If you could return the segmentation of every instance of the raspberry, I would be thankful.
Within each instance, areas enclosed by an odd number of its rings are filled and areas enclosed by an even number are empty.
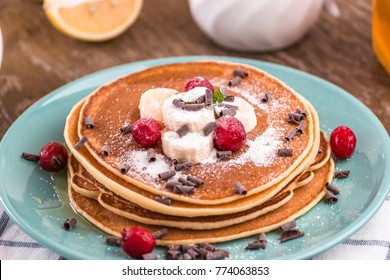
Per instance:
[[[185,86],[185,90],[186,92],[196,87],[205,87],[211,90],[211,92],[214,92],[214,88],[212,84],[206,79],[200,76],[197,76],[189,80]]]
[[[335,128],[331,134],[330,137],[330,143],[331,149],[333,153],[336,157],[346,159],[344,158],[349,158],[353,153],[356,147],[356,141],[357,143],[356,137],[353,131],[349,128],[345,126],[340,126],[336,128]]]
[[[161,138],[161,128],[159,123],[155,119],[146,117],[140,119],[133,124],[132,131],[132,136],[135,141],[136,142],[140,145],[145,148],[149,148],[155,146]]]
[[[140,259],[143,254],[150,253],[154,249],[156,242],[153,234],[144,228],[140,226],[135,226],[128,230],[124,229],[122,233],[122,249],[130,256],[134,258]]]
[[[223,116],[217,120],[217,125],[215,131],[215,136],[214,143],[216,147],[220,150],[225,151],[234,151],[238,150],[242,146],[246,139],[246,135],[244,127],[240,121],[236,118],[232,116]]]
[[[56,142],[50,142],[41,148],[39,155],[32,154],[24,152],[22,153],[22,157],[27,160],[39,162],[40,167],[45,170],[51,172],[58,172],[64,169],[66,166],[68,158],[68,153],[64,145]]]

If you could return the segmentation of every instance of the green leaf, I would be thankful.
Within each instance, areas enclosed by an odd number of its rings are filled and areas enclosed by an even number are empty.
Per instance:
[[[213,102],[216,103],[222,103],[224,100],[224,95],[221,91],[220,88],[219,88],[215,89],[215,90],[213,94]]]

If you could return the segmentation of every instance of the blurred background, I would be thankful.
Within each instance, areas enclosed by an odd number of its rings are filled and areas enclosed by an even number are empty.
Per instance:
[[[308,8],[299,28],[288,33],[300,38],[286,39],[285,46],[283,40],[276,42],[259,42],[258,48],[239,45],[242,40],[250,40],[259,36],[258,32],[252,31],[251,26],[266,27],[261,32],[268,32],[271,37],[286,29],[287,17],[304,9],[304,5],[298,6],[303,1],[286,8],[288,13],[282,14],[275,12],[269,2],[266,9],[258,7],[257,12],[262,11],[261,17],[255,15],[252,6],[244,6],[246,1],[223,1],[147,0],[135,2],[126,17],[132,18],[132,22],[118,34],[114,34],[112,39],[99,42],[89,42],[74,38],[78,36],[66,31],[66,21],[83,22],[87,17],[96,14],[100,16],[98,30],[91,29],[91,33],[97,33],[112,24],[118,24],[107,18],[109,14],[92,7],[87,12],[74,10],[63,18],[65,24],[55,10],[56,1],[46,1],[45,6],[38,0],[0,0],[0,25],[4,42],[4,52],[0,75],[0,140],[16,118],[27,108],[40,98],[57,88],[73,80],[96,71],[126,63],[148,59],[176,56],[199,55],[213,55],[243,57],[276,63],[299,69],[323,78],[343,88],[359,99],[377,115],[388,131],[390,131],[390,77],[374,52],[372,41],[372,8],[374,3],[369,0],[335,0],[336,6],[321,0],[308,0],[317,3],[316,7]],[[378,0],[381,5],[378,9],[381,17],[387,19],[387,26],[390,26],[389,12],[390,0]],[[243,38],[229,46],[217,41],[225,39],[232,35],[235,39],[241,33],[245,33]],[[77,4],[75,0],[68,0],[68,7]],[[121,0],[111,0],[110,5],[118,4]],[[226,32],[221,32],[221,24],[226,27]],[[116,15],[112,18],[119,18],[120,14]],[[258,39],[264,39],[265,34]],[[278,23],[285,27],[278,27]]]

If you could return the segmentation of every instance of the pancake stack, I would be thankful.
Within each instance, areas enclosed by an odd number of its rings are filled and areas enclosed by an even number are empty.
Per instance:
[[[208,243],[222,242],[270,231],[302,215],[322,199],[326,191],[325,185],[333,179],[334,164],[330,157],[330,149],[325,134],[320,131],[317,113],[308,101],[276,78],[256,68],[247,65],[217,61],[203,61],[158,66],[134,73],[102,86],[74,106],[67,119],[64,133],[66,142],[71,152],[68,168],[69,195],[73,208],[94,225],[111,235],[120,236],[123,229],[139,225],[153,232],[166,228],[169,232],[157,241],[158,245]],[[129,129],[131,125],[145,115],[150,106],[149,114],[156,116],[161,125],[163,135],[175,134],[175,124],[190,122],[195,111],[179,112],[180,119],[170,120],[158,118],[175,115],[163,110],[171,109],[171,100],[183,95],[185,83],[197,76],[205,78],[216,88],[221,88],[227,105],[234,97],[237,110],[236,116],[244,125],[246,133],[246,143],[238,150],[233,152],[229,158],[220,158],[215,146],[204,156],[205,146],[194,145],[192,140],[184,141],[182,157],[171,158],[161,140],[153,149],[153,160],[150,160],[150,149],[142,147],[135,142]],[[226,106],[215,101],[201,110],[216,110],[217,106]],[[191,136],[197,133],[196,124],[189,124]],[[150,90],[157,94],[154,98],[145,98]],[[173,174],[168,178],[161,177],[167,170]],[[203,158],[191,157],[191,152],[197,156],[202,154]],[[282,150],[290,150],[288,155],[282,154]],[[210,118],[219,118],[213,113]],[[202,153],[192,151],[198,148]]]

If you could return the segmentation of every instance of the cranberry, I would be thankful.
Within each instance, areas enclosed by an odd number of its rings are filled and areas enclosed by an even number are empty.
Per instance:
[[[140,119],[133,124],[132,131],[132,135],[134,140],[140,145],[145,148],[149,148],[155,146],[161,138],[161,128],[159,122],[152,118],[145,117]]]
[[[42,147],[39,155],[23,152],[21,157],[27,160],[39,162],[40,167],[45,170],[51,172],[58,172],[64,169],[66,166],[68,158],[68,153],[66,149],[62,144],[55,142],[51,142]]]
[[[340,126],[336,128],[335,128],[331,134],[330,137],[330,143],[331,149],[334,155],[339,158],[349,158],[353,153],[356,147],[356,141],[357,143],[356,137],[353,131],[349,128],[345,126]]]
[[[139,259],[143,256],[141,255],[152,252],[156,244],[155,238],[154,238],[153,234],[144,228],[140,226],[135,226],[128,230],[124,229],[122,233],[122,247],[125,252],[130,256]]]
[[[214,92],[214,88],[212,84],[206,79],[200,76],[197,76],[189,80],[185,86],[185,90],[186,92],[196,87],[205,87],[211,90],[211,92]]]
[[[214,143],[216,147],[220,150],[225,151],[235,151],[239,149],[245,141],[246,135],[244,127],[240,121],[236,118],[232,116],[223,116],[217,120],[217,125],[215,131],[215,136]]]

